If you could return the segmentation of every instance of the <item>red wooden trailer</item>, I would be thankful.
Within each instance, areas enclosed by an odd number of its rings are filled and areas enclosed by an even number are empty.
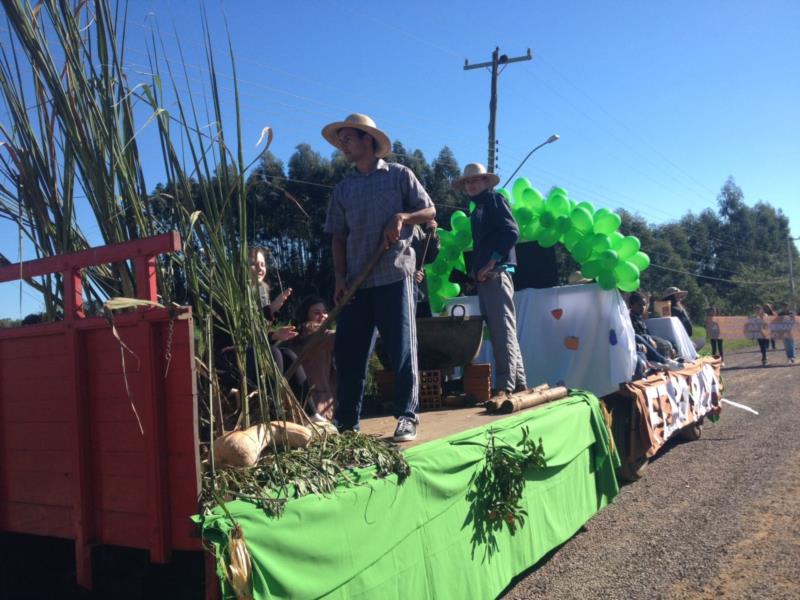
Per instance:
[[[199,489],[197,418],[192,316],[190,309],[143,308],[115,316],[115,326],[127,349],[123,349],[105,318],[84,316],[80,270],[90,266],[132,260],[138,298],[156,302],[156,255],[181,250],[177,232],[165,235],[0,267],[0,283],[58,273],[64,275],[64,320],[0,330],[0,530],[74,539],[78,584],[92,588],[91,545],[108,544],[147,549],[153,562],[167,563],[173,550],[201,550],[200,541],[189,517],[196,512]]]

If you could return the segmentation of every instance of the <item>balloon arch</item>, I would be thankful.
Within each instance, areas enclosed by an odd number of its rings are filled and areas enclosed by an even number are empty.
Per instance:
[[[545,249],[561,242],[581,268],[584,277],[596,280],[600,287],[606,290],[617,288],[626,292],[636,291],[640,285],[639,274],[651,265],[648,255],[641,251],[639,239],[633,236],[624,236],[618,231],[621,221],[619,215],[605,208],[595,209],[591,203],[571,200],[564,189],[555,186],[545,198],[526,178],[518,178],[513,184],[511,194],[504,188],[498,190],[508,201],[520,230],[520,241],[535,241]],[[471,220],[463,211],[457,211],[450,217],[451,231],[440,230],[441,248],[436,260],[425,267],[431,311],[438,314],[444,307],[445,301],[460,294],[460,286],[448,280],[454,268],[467,273],[463,253],[472,249]],[[470,202],[470,211],[475,206]]]

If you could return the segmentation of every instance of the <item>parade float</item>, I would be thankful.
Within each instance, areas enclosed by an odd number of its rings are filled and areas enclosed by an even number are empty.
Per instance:
[[[274,363],[258,300],[252,293],[247,252],[250,238],[247,171],[258,159],[246,163],[239,134],[229,147],[216,93],[210,109],[217,119],[211,127],[197,116],[192,99],[164,93],[172,73],[161,73],[154,55],[150,83],[128,88],[115,12],[103,1],[90,4],[45,2],[35,6],[3,3],[16,44],[2,60],[2,91],[15,123],[2,139],[3,211],[35,250],[35,258],[0,267],[0,282],[24,281],[39,292],[46,312],[42,322],[4,330],[0,336],[0,530],[74,539],[77,583],[93,586],[91,547],[101,544],[147,549],[153,562],[168,563],[175,549],[209,553],[207,594],[257,598],[384,597],[486,598],[497,595],[518,575],[568,539],[617,494],[617,457],[600,400],[566,376],[523,395],[493,413],[480,407],[425,412],[418,442],[403,451],[373,435],[342,435],[310,422]],[[610,211],[572,201],[557,187],[545,199],[525,179],[509,192],[524,239],[546,246],[562,242],[606,294],[634,290],[648,261],[635,239],[618,234],[619,217]],[[431,264],[428,279],[435,311],[459,293],[447,271],[461,265],[469,237],[466,215],[457,212],[442,251],[445,262]],[[154,193],[146,190],[135,113],[144,109],[162,150],[167,182]],[[242,382],[235,392],[220,385],[217,338],[226,338],[227,365]],[[575,334],[564,349],[575,353],[593,347],[589,339]],[[605,331],[607,345],[630,344],[621,322],[615,338]],[[487,371],[473,367],[474,391],[487,388]],[[565,326],[570,316],[561,305],[550,308],[550,318]],[[13,67],[20,61],[31,66],[28,81]],[[248,361],[255,363],[255,382],[243,378]],[[215,56],[209,50],[207,67],[214,86]],[[78,195],[88,207],[79,220],[75,206]],[[52,32],[60,53],[55,57],[45,31]],[[385,433],[377,420],[364,429]],[[96,230],[96,244],[83,233]],[[262,132],[268,148],[272,131]]]

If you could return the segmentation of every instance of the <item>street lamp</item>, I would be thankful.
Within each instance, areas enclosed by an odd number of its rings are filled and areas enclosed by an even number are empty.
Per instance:
[[[522,167],[532,154],[540,148],[548,144],[553,143],[559,140],[560,136],[557,134],[552,134],[549,138],[542,143],[532,149],[508,179],[503,185],[502,187],[506,187],[516,174]]]

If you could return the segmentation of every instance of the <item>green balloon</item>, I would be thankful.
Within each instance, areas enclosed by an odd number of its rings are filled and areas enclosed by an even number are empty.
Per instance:
[[[604,251],[601,255],[599,259],[603,271],[613,271],[616,267],[619,261],[618,255],[616,251],[609,249]]]
[[[605,290],[610,290],[614,289],[617,285],[613,272],[609,271],[602,271],[597,278],[597,281],[600,287]]]
[[[540,224],[542,228],[549,229],[555,226],[555,218],[553,214],[546,210],[546,211],[541,214],[540,219]]]
[[[634,236],[625,236],[619,245],[618,251],[621,260],[625,260],[634,255],[640,250],[641,244],[639,239]]]
[[[640,272],[636,265],[629,261],[620,260],[616,267],[614,269],[614,274],[618,282],[622,283],[623,282],[638,281]]]
[[[429,293],[429,301],[432,313],[435,314],[441,313],[445,307],[445,298],[438,294]]]
[[[556,225],[556,230],[563,235],[570,231],[572,228],[572,224],[569,217],[565,216],[562,216],[557,218]]]
[[[473,201],[470,201],[468,207],[470,214],[471,214],[475,211],[476,205]]]
[[[607,235],[601,234],[595,234],[591,236],[592,244],[592,250],[594,254],[600,254],[607,250],[611,247],[609,239]]]
[[[548,195],[548,199],[556,195],[559,195],[565,198],[569,198],[567,191],[564,189],[560,187],[553,187],[550,191]]]
[[[452,263],[457,260],[460,255],[462,254],[462,250],[455,244],[450,244],[441,248],[440,253],[448,263]]]
[[[470,220],[463,211],[457,210],[451,215],[450,222],[452,231],[456,232],[464,230],[469,230],[471,226]]]
[[[513,184],[512,189],[513,197],[515,202],[522,202],[524,193],[526,189],[532,188],[532,184],[528,179],[524,177],[520,177],[515,180]]]
[[[564,234],[563,238],[563,242],[568,251],[572,252],[577,244],[583,239],[583,233],[574,227]]]
[[[530,207],[534,214],[540,214],[544,208],[544,199],[541,193],[534,188],[526,188],[522,195],[523,202]]]
[[[576,207],[578,207],[583,208],[588,211],[590,215],[594,216],[595,212],[595,209],[592,203],[584,201],[579,203],[578,203]]]
[[[639,289],[640,285],[640,281],[637,277],[637,279],[630,281],[621,281],[618,283],[618,287],[621,291],[626,292],[633,292]]]
[[[440,244],[442,248],[453,244],[455,240],[455,232],[446,230],[446,229],[439,228],[437,231],[440,240]]]
[[[620,245],[624,239],[624,235],[617,231],[614,231],[608,235],[611,250],[618,250]]]
[[[593,230],[595,233],[599,233],[607,235],[615,231],[621,223],[620,217],[607,209],[600,208],[595,215]]]
[[[554,217],[567,216],[570,211],[570,207],[568,199],[564,196],[551,194],[548,198],[545,207],[545,211],[551,213]]]
[[[472,236],[470,231],[461,230],[456,233],[455,239],[457,247],[462,250],[467,247],[472,243]]]
[[[650,263],[649,257],[645,252],[639,251],[628,259],[634,265],[639,268],[640,273],[649,267]]]
[[[597,278],[603,270],[599,260],[592,260],[594,261],[589,261],[581,265],[581,272],[583,276],[588,278],[593,279]]]
[[[441,288],[443,284],[444,280],[441,276],[434,274],[429,273],[427,276],[427,286],[428,290],[431,295],[438,293]]]
[[[530,223],[533,219],[533,212],[528,205],[524,204],[519,204],[514,207],[512,212],[513,216],[520,227],[523,227]]]
[[[576,244],[571,253],[576,262],[582,265],[590,258],[593,248],[593,240],[592,236],[586,236]]]
[[[577,206],[570,214],[570,220],[574,228],[584,233],[592,231],[593,221],[593,216],[585,207]]]
[[[451,265],[453,269],[457,269],[466,274],[467,270],[465,264],[465,259],[462,253],[455,262]]]
[[[531,241],[535,240],[540,228],[537,222],[531,222],[524,226],[520,228],[520,238],[524,241]]]
[[[460,291],[460,285],[455,283],[448,281],[443,282],[439,291],[440,295],[446,298],[451,298],[459,295]]]
[[[555,245],[559,240],[561,235],[557,230],[553,229],[546,229],[540,233],[537,238],[539,245],[545,248],[551,247]]]
[[[495,191],[505,198],[509,203],[509,204],[513,205],[515,201],[511,194],[508,190],[504,188],[501,188]]]
[[[440,254],[435,261],[426,268],[426,273],[430,273],[439,275],[443,275],[447,273],[450,268],[449,264],[445,261],[443,256]]]

